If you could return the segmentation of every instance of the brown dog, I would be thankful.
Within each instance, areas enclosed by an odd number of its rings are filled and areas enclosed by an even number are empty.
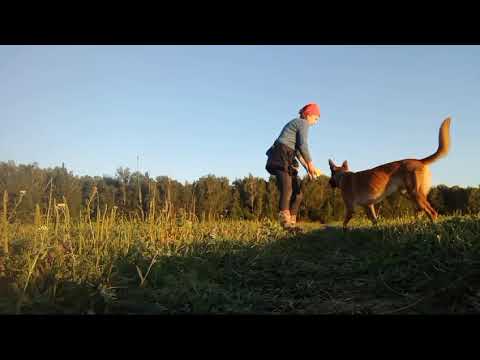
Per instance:
[[[355,206],[359,205],[364,207],[370,220],[376,225],[377,220],[374,205],[396,191],[400,191],[415,203],[418,211],[424,210],[433,222],[439,216],[428,201],[427,196],[431,186],[431,174],[428,166],[448,153],[450,145],[450,135],[449,130],[451,118],[447,118],[442,122],[439,133],[439,145],[437,151],[430,156],[420,160],[414,159],[405,159],[385,164],[368,170],[357,172],[350,172],[347,161],[343,162],[342,166],[338,167],[330,160],[331,177],[329,182],[331,186],[340,188],[346,209],[343,226],[345,231],[348,223],[353,215]]]

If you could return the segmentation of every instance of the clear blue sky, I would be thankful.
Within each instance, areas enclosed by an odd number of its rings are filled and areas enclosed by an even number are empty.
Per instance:
[[[314,164],[327,174],[329,157],[338,162],[348,159],[352,171],[363,170],[390,161],[411,157],[425,157],[437,150],[439,125],[446,116],[452,116],[452,147],[449,156],[432,165],[433,184],[476,186],[480,185],[480,118],[480,46],[0,46],[0,161],[14,160],[17,164],[37,162],[42,168],[64,164],[77,175],[114,175],[118,166],[137,168],[136,155],[140,155],[140,170],[153,176],[166,175],[181,181],[192,181],[210,173],[233,180],[250,174],[268,179],[265,152],[277,136],[284,124],[295,117],[299,108],[308,102],[315,101],[320,105],[322,115],[319,123],[310,128],[309,141]]]

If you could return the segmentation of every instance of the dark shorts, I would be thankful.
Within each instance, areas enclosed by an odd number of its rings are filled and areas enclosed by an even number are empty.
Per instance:
[[[266,154],[268,158],[265,169],[272,175],[276,175],[278,171],[282,171],[287,173],[292,176],[297,176],[298,172],[299,164],[295,157],[295,151],[291,149],[287,146],[279,142],[275,142],[273,146],[269,148]]]

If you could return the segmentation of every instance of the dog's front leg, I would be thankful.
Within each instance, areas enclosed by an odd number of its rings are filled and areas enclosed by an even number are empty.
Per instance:
[[[354,211],[353,207],[349,206],[347,206],[344,220],[343,225],[343,231],[346,232],[348,223],[351,219],[353,217]]]

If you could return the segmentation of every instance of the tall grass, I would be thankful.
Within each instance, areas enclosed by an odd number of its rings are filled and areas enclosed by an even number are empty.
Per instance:
[[[8,207],[8,192],[4,190],[3,199],[3,203],[2,224],[3,245],[4,254],[8,254],[9,250],[8,237]]]
[[[116,207],[99,209],[98,190],[94,188],[79,217],[71,219],[67,198],[58,203],[50,196],[46,210],[36,205],[33,224],[24,224],[8,218],[8,194],[4,193],[2,221],[3,254],[0,258],[0,312],[9,313],[233,313],[337,313],[474,312],[479,310],[477,294],[480,276],[480,216],[442,217],[437,224],[406,217],[379,223],[373,227],[361,219],[354,219],[350,232],[345,235],[336,224],[326,229],[319,224],[302,224],[308,233],[296,236],[283,231],[277,223],[269,220],[255,221],[240,221],[225,219],[204,222],[185,212],[175,213],[168,203],[159,211],[152,200],[147,214],[131,217],[119,215]],[[97,215],[92,219],[92,210],[95,206]]]

